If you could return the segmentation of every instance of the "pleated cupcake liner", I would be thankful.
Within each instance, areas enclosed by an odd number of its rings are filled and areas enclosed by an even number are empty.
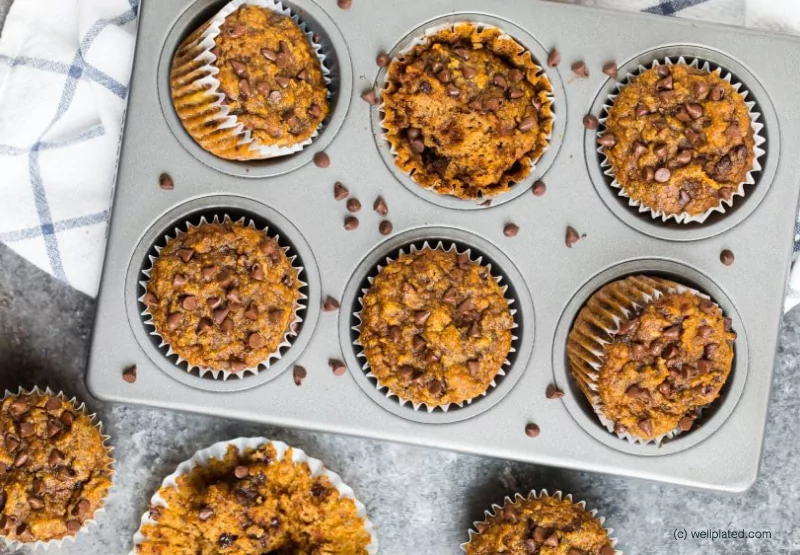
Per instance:
[[[276,146],[259,142],[224,102],[226,97],[217,78],[220,70],[213,64],[217,59],[213,52],[220,29],[226,18],[244,5],[249,5],[267,9],[291,18],[306,36],[319,61],[326,86],[328,99],[330,99],[331,72],[326,65],[326,56],[322,51],[322,45],[314,40],[314,34],[298,14],[277,0],[232,0],[221,9],[211,20],[206,23],[185,48],[194,56],[191,60],[172,68],[172,72],[179,70],[198,75],[192,82],[197,92],[203,92],[204,112],[212,112],[213,118],[209,120],[217,123],[215,131],[229,130],[225,137],[219,139],[235,141],[238,146],[248,145],[247,154],[241,155],[237,153],[224,158],[235,160],[261,160],[289,155],[300,151],[313,142],[324,126],[324,121],[320,124],[311,137],[299,143],[289,146]],[[183,121],[183,111],[190,116],[188,108],[174,107]],[[193,101],[191,108],[196,111],[198,103]]]
[[[406,47],[399,51],[391,63],[402,58],[410,53],[414,48],[428,43],[435,37],[444,31],[450,31],[461,25],[469,25],[476,29],[495,29],[501,33],[499,40],[507,40],[518,46],[521,53],[530,51],[500,28],[487,24],[464,21],[465,22],[448,23],[428,28],[419,36],[412,39]],[[521,181],[525,179],[535,171],[536,165],[551,145],[556,113],[553,108],[555,100],[552,84],[539,60],[535,59],[531,53],[531,60],[538,70],[537,75],[545,78],[549,87],[548,104],[540,109],[540,114],[546,107],[549,118],[547,122],[546,139],[541,151],[534,157],[526,156],[531,165],[529,172]],[[394,146],[388,139],[388,129],[385,115],[386,111],[384,97],[391,84],[387,78],[380,88],[380,101],[377,107],[383,115],[380,122],[383,133],[383,139],[389,146],[393,159],[397,159],[398,153]],[[504,191],[479,198],[472,198],[458,199],[472,203],[477,202],[481,204],[487,200],[503,194],[510,191]],[[410,172],[403,172],[419,186],[431,191],[436,192],[433,188],[426,187],[416,182]],[[516,183],[508,186],[512,188]],[[444,195],[457,198],[453,195]]]
[[[178,477],[190,475],[196,467],[207,467],[212,459],[223,460],[230,446],[235,447],[240,454],[267,445],[272,445],[276,452],[277,460],[283,460],[289,449],[291,449],[292,462],[296,465],[305,464],[309,468],[312,478],[327,477],[330,483],[339,493],[341,498],[352,500],[356,508],[357,516],[362,519],[365,531],[369,534],[371,541],[367,548],[369,555],[378,554],[378,542],[372,522],[368,518],[366,508],[356,497],[353,489],[346,485],[339,475],[325,467],[322,461],[308,456],[303,450],[289,446],[283,442],[260,437],[242,437],[226,441],[221,441],[198,451],[189,459],[179,464],[174,472],[164,479],[155,494],[151,497],[149,506],[166,508],[168,504],[160,494],[162,488],[178,488]],[[134,535],[134,548],[129,555],[136,555],[138,546],[148,541],[143,529],[147,525],[153,526],[158,524],[152,517],[149,509],[140,518],[140,526]]]
[[[601,423],[610,433],[635,445],[644,445],[653,444],[657,446],[684,433],[679,426],[668,432],[648,440],[636,436],[626,431],[619,434],[615,429],[615,422],[606,417],[603,411],[604,405],[598,392],[599,373],[603,363],[605,346],[611,343],[619,331],[621,324],[640,313],[643,308],[667,294],[679,294],[687,292],[703,299],[708,300],[721,309],[709,296],[687,286],[665,279],[641,275],[628,277],[609,284],[597,290],[584,305],[582,312],[596,296],[601,293],[608,297],[602,305],[607,314],[593,312],[591,322],[592,334],[572,328],[567,344],[571,373],[588,400]],[[694,412],[698,422],[705,407]],[[605,289],[612,285],[618,285],[614,290]],[[580,339],[573,337],[573,333],[580,333]]]
[[[361,309],[352,314],[360,322],[351,329],[357,332],[358,336],[354,341],[354,345],[358,347],[357,358],[364,359],[361,368],[367,377],[374,381],[377,389],[385,394],[387,398],[396,398],[401,406],[409,405],[415,412],[423,408],[430,414],[438,409],[446,413],[454,406],[461,408],[472,403],[477,398],[486,396],[490,390],[497,386],[497,376],[504,377],[507,369],[512,365],[507,355],[517,352],[516,345],[520,338],[512,333],[510,349],[494,378],[486,389],[479,396],[457,403],[450,403],[439,405],[429,405],[425,403],[417,403],[409,399],[404,398],[393,391],[373,373],[362,344],[360,342],[362,322],[363,299],[370,288],[362,288],[358,301]],[[460,251],[455,242],[449,242],[449,247],[445,249],[445,241],[438,241],[435,247],[430,247],[429,242],[425,240],[421,247],[411,244],[399,249],[391,256],[385,256],[385,265],[376,265],[376,277],[384,268],[404,255],[426,250],[432,250],[442,252],[454,252],[458,254],[466,254],[470,261],[484,267],[498,284],[502,284],[503,276],[493,274],[491,264],[482,265],[482,255],[474,259],[470,248]],[[501,285],[502,292],[509,307],[509,311],[513,321],[512,330],[519,328],[517,316],[518,311],[511,306],[516,302],[513,296],[508,295],[508,285]],[[375,277],[368,277],[368,281],[371,288]]]
[[[148,255],[150,266],[141,272],[147,279],[138,282],[145,292],[136,299],[145,307],[140,314],[145,325],[153,330],[148,334],[157,337],[160,341],[158,348],[176,367],[181,368],[185,364],[187,373],[197,369],[200,379],[209,374],[216,380],[227,380],[231,375],[243,379],[250,375],[256,375],[261,371],[266,371],[276,362],[281,359],[284,353],[291,345],[298,334],[298,330],[303,320],[299,313],[307,308],[305,302],[308,296],[300,291],[300,297],[294,308],[294,318],[288,327],[281,342],[269,357],[255,366],[246,368],[237,372],[227,370],[204,367],[192,364],[175,351],[158,330],[149,307],[143,301],[147,294],[150,275],[158,256]],[[252,229],[259,229],[255,222],[242,217],[235,221],[227,214],[222,213],[222,220],[216,213],[210,222],[202,215],[197,225],[187,221],[183,223],[183,228],[174,227],[174,236],[164,235],[162,245],[153,245],[157,255],[172,241],[184,237],[189,229],[209,224],[229,224],[246,226]],[[305,267],[294,264],[298,256],[287,257],[291,267],[295,271],[299,289],[308,285],[299,278]],[[268,226],[261,230],[265,237],[274,240],[285,254],[290,250],[290,246],[282,245],[280,235],[270,235]]]
[[[97,508],[91,517],[85,520],[77,533],[65,535],[61,538],[45,541],[39,540],[24,542],[8,538],[0,533],[0,541],[12,551],[18,550],[24,546],[31,547],[35,550],[41,548],[48,551],[51,547],[59,550],[65,541],[75,542],[78,537],[90,533],[92,527],[97,526],[97,520],[105,511],[105,504],[113,484],[114,468],[115,460],[113,456],[113,447],[108,444],[110,437],[103,433],[103,424],[97,417],[96,413],[89,413],[84,401],[79,403],[77,397],[67,398],[62,391],[54,392],[48,387],[43,390],[36,386],[29,390],[20,387],[16,393],[5,390],[3,400],[32,395],[53,397],[69,404],[74,412],[84,414],[97,430],[101,438],[103,447],[110,461],[105,469],[109,472],[109,478],[112,484],[107,491],[103,504]]]
[[[730,84],[733,88],[744,100],[749,112],[754,143],[753,152],[753,167],[747,172],[745,181],[739,183],[737,188],[729,200],[720,199],[720,203],[702,214],[694,215],[684,212],[673,214],[655,210],[630,197],[621,183],[617,179],[610,161],[602,146],[598,146],[597,151],[601,156],[600,166],[604,174],[611,178],[610,186],[618,190],[618,196],[628,199],[628,205],[637,209],[639,213],[649,213],[654,220],[659,219],[665,223],[671,220],[681,224],[692,223],[702,224],[714,213],[725,213],[727,209],[733,206],[735,197],[744,197],[746,193],[745,188],[756,184],[755,174],[761,172],[763,168],[759,160],[767,153],[762,146],[767,142],[761,133],[765,124],[758,122],[762,117],[761,113],[755,110],[756,102],[746,100],[750,93],[740,81],[736,80],[732,74],[717,64],[696,58],[688,64],[684,56],[679,56],[675,62],[672,57],[654,60],[649,67],[640,64],[635,71],[630,72],[617,82],[613,93],[609,94],[603,106],[601,115],[598,119],[600,125],[596,133],[597,139],[606,132],[606,125],[609,111],[623,88],[634,81],[640,74],[663,65],[684,65],[710,73],[715,73]]]
[[[551,496],[546,489],[541,491],[533,490],[526,497],[518,493],[514,495],[513,499],[509,496],[505,497],[502,505],[494,504],[489,509],[484,512],[484,520],[473,522],[473,527],[468,530],[468,541],[460,545],[462,552],[466,552],[468,546],[473,539],[481,534],[479,529],[487,527],[493,519],[507,507],[517,507],[521,503],[532,500],[539,500],[545,498],[551,498],[561,501],[567,501],[587,512],[593,518],[602,526],[605,522],[605,517],[598,515],[598,510],[587,510],[585,501],[574,502],[571,494],[563,495],[562,491],[557,491]],[[615,555],[623,555],[622,551],[615,548],[619,541],[613,536],[614,529],[603,527],[608,536],[612,546],[615,550]]]

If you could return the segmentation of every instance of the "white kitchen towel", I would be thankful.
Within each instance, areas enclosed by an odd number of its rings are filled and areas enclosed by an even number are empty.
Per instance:
[[[92,296],[97,292],[109,216],[120,131],[130,71],[139,0],[16,0],[10,9],[0,40],[0,241],[47,272]],[[800,33],[800,0],[579,0],[558,0],[595,6],[766,28]],[[785,309],[800,304],[800,264],[794,267]],[[795,252],[800,251],[800,227],[798,223]]]

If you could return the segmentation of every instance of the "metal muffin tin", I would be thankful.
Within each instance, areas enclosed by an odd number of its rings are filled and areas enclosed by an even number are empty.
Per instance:
[[[183,130],[170,103],[168,77],[171,56],[181,39],[225,4],[218,0],[145,0],[141,7],[139,34],[106,258],[87,378],[89,388],[100,398],[430,446],[569,468],[610,473],[718,490],[743,491],[755,482],[760,462],[775,353],[791,257],[800,170],[799,77],[791,55],[800,45],[796,38],[680,20],[528,0],[432,0],[417,4],[354,0],[351,10],[340,10],[334,0],[296,0],[286,3],[319,35],[332,66],[332,113],[315,143],[296,155],[264,162],[227,162],[202,151]],[[381,85],[384,73],[374,62],[379,51],[396,52],[426,28],[459,20],[500,26],[530,50],[541,64],[551,47],[558,47],[563,61],[557,68],[545,68],[554,88],[555,127],[550,147],[531,176],[487,208],[423,191],[395,168],[381,132],[379,111],[358,98],[363,91]],[[610,189],[600,167],[594,133],[583,130],[582,115],[597,112],[615,83],[600,71],[603,64],[614,59],[622,69],[677,54],[702,58],[728,69],[751,92],[763,117],[766,155],[754,186],[723,216],[714,216],[702,226],[662,223],[639,214]],[[606,432],[569,376],[565,352],[566,335],[581,306],[596,289],[616,278],[642,271],[667,276],[711,295],[731,319],[738,336],[734,369],[718,401],[704,412],[698,428],[658,447],[631,444]],[[415,410],[378,391],[361,368],[352,328],[362,286],[377,264],[406,245],[446,240],[483,255],[503,277],[518,310],[517,348],[506,374],[486,396],[446,412]],[[261,374],[218,381],[188,373],[165,356],[143,322],[139,280],[153,246],[175,225],[207,215],[249,216],[277,231],[298,256],[305,273],[308,298],[302,329],[281,358]],[[363,206],[356,231],[344,230],[345,203],[333,200],[335,181],[342,181]],[[381,217],[370,208],[378,195],[386,199],[394,232],[387,238],[378,233]],[[564,239],[567,225],[587,235],[569,249]],[[336,377],[327,365],[330,358],[345,360],[349,373]],[[310,163],[315,152],[327,151],[332,165],[324,170]],[[552,382],[567,393],[562,400],[546,400],[545,389]],[[291,367],[302,364],[309,374],[300,388],[293,381]],[[583,80],[569,69],[577,60],[585,60],[591,75]],[[329,295],[341,301],[341,310],[325,313],[320,304]],[[545,196],[532,196],[529,186],[539,177],[548,184]],[[733,267],[722,266],[718,254],[727,247],[737,255]],[[122,369],[136,364],[139,378],[131,385],[122,379]],[[158,188],[162,171],[174,178],[174,191]],[[519,236],[506,238],[502,227],[510,221],[520,226]],[[539,437],[527,437],[524,430],[529,421],[541,426]]]

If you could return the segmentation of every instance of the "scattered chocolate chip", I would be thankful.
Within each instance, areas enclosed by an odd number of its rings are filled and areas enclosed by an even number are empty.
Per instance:
[[[733,252],[727,249],[720,252],[720,261],[723,265],[727,266],[731,266],[734,262],[735,257]]]
[[[603,73],[609,76],[610,78],[615,79],[618,77],[618,68],[616,62],[611,61],[604,64],[602,69]]]
[[[525,426],[525,432],[528,437],[537,437],[540,433],[540,427],[536,424],[530,423]]]
[[[391,234],[393,230],[393,224],[388,220],[382,220],[379,225],[379,233],[385,236]]]
[[[125,368],[122,373],[122,377],[124,381],[131,384],[136,382],[137,376],[137,368],[136,365]]]
[[[334,199],[338,201],[343,200],[349,196],[349,189],[340,182],[336,182],[333,187]]]
[[[357,229],[359,225],[359,221],[356,217],[352,216],[347,216],[344,221],[344,229],[350,231]]]
[[[362,206],[359,200],[355,198],[352,198],[347,201],[346,206],[347,210],[352,213],[356,213],[356,212],[360,211]]]
[[[166,190],[174,190],[174,182],[172,178],[166,173],[162,173],[159,178],[159,185],[161,189]]]
[[[380,67],[387,67],[391,62],[391,57],[387,54],[383,52],[381,52],[376,58],[376,64]]]
[[[328,362],[332,372],[336,376],[342,376],[346,373],[347,369],[346,365],[340,360],[336,359],[330,359]]]
[[[580,240],[580,236],[576,230],[572,227],[568,226],[566,230],[565,241],[566,247],[570,248],[576,243]]]
[[[299,387],[307,376],[307,372],[305,368],[301,366],[296,365],[293,369],[293,377],[294,383]]]
[[[665,167],[662,167],[655,171],[654,177],[657,182],[662,183],[666,183],[671,178],[671,173],[669,169]]]
[[[598,137],[597,142],[602,146],[606,148],[612,148],[616,143],[616,137],[612,133],[608,132]]]
[[[552,68],[558,66],[561,60],[560,52],[554,47],[548,54],[547,65]]]
[[[361,98],[368,104],[373,106],[378,104],[378,100],[375,91],[371,89],[361,94]]]
[[[507,223],[504,227],[503,232],[506,237],[514,237],[518,234],[519,230],[519,226],[513,223]]]
[[[547,188],[544,182],[540,181],[536,181],[532,187],[532,191],[533,195],[538,196],[543,196],[545,193]]]
[[[583,117],[583,126],[589,130],[593,130],[597,129],[599,125],[599,121],[597,117],[591,114],[588,114]]]
[[[320,168],[328,168],[330,165],[330,157],[324,152],[321,151],[314,154],[313,160],[315,165]]]
[[[331,296],[327,296],[322,305],[322,311],[329,312],[337,310],[340,308],[339,302]]]
[[[584,61],[579,61],[572,64],[571,68],[573,72],[577,75],[582,78],[589,78],[589,71]]]
[[[546,388],[545,394],[547,399],[559,399],[564,397],[564,392],[559,389],[556,385],[552,384],[548,384]]]

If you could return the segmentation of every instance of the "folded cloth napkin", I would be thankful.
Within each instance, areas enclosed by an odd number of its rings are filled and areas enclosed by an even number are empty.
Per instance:
[[[0,241],[57,278],[93,297],[97,292],[108,223],[121,126],[131,65],[139,0],[16,0],[10,9],[0,40],[0,221]],[[574,0],[556,0],[617,9],[759,27],[800,33],[800,0]],[[800,303],[800,263],[793,268],[786,310]],[[798,223],[794,252],[800,251],[800,227]]]

